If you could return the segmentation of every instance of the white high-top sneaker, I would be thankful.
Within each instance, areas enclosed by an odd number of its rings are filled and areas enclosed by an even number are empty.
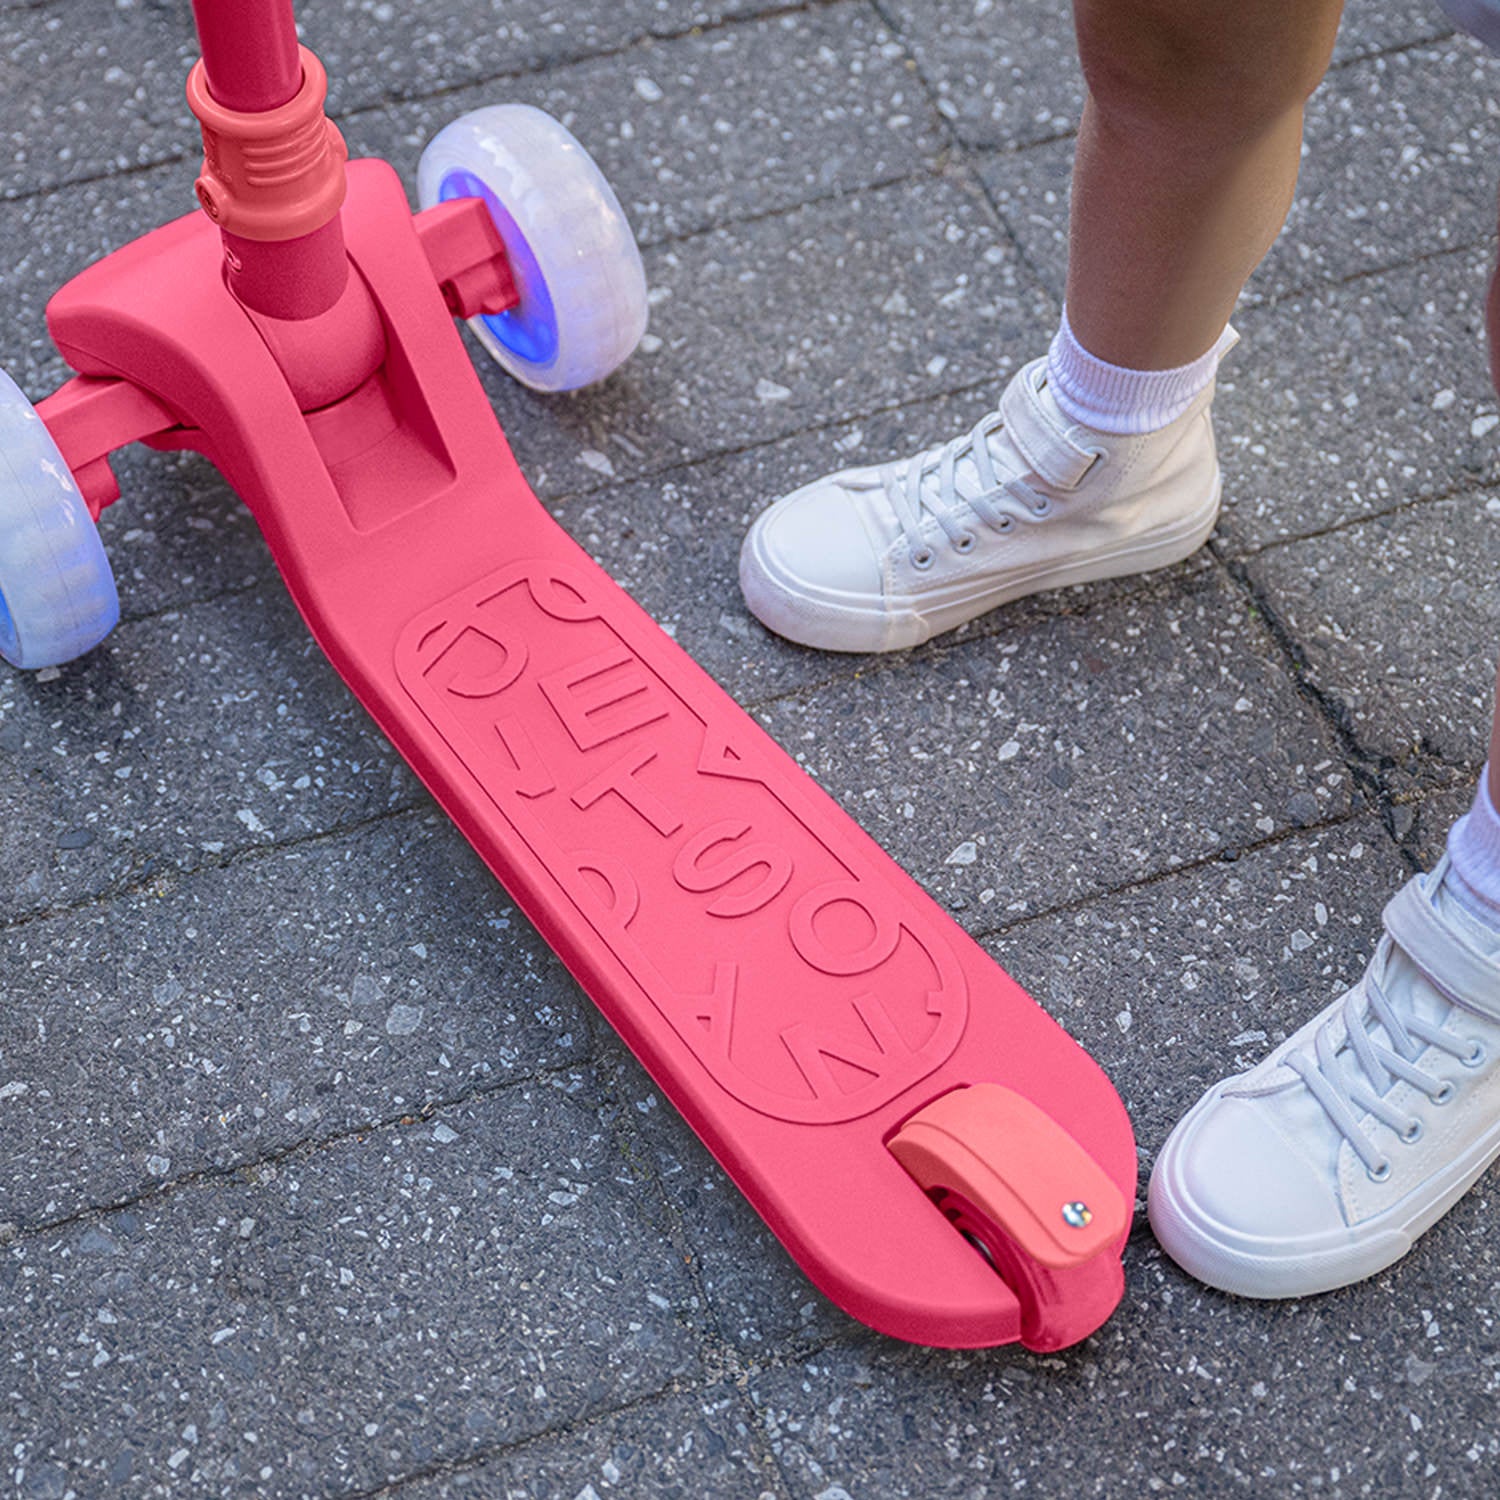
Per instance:
[[[1172,1132],[1154,1166],[1148,1197],[1150,1223],[1161,1245],[1189,1274],[1218,1289],[1256,1298],[1295,1297],[1325,1291],[1368,1277],[1392,1264],[1461,1197],[1500,1152],[1500,932],[1474,917],[1444,885],[1447,857],[1430,874],[1412,879],[1386,907],[1382,942],[1362,979],[1252,1070],[1213,1086]]]
[[[1046,359],[1037,359],[1012,378],[996,410],[959,438],[907,460],[833,473],[778,500],[753,523],[742,548],[739,578],[748,607],[768,628],[798,643],[830,650],[876,652],[911,647],[1010,601],[1037,591],[1165,567],[1192,554],[1211,534],[1219,509],[1220,478],[1210,417],[1211,383],[1184,414],[1165,427],[1142,436],[1112,436],[1075,423],[1061,411],[1046,384]]]

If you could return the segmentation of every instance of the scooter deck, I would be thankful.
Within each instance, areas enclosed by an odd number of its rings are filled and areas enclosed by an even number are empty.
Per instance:
[[[1117,1303],[1137,1163],[1126,1111],[1097,1065],[566,535],[525,486],[423,256],[398,179],[383,162],[354,162],[343,216],[350,257],[380,312],[385,356],[366,387],[335,407],[305,415],[280,373],[263,328],[225,308],[218,235],[200,215],[169,224],[74,280],[48,308],[54,339],[77,370],[131,378],[184,418],[182,428],[156,443],[204,451],[251,506],[305,620],[342,676],[648,1070],[817,1285],[849,1312],[887,1334],[932,1345],[1060,1347],[1090,1333]],[[192,352],[199,328],[215,330],[211,362]],[[955,1224],[985,1241],[981,1256]]]

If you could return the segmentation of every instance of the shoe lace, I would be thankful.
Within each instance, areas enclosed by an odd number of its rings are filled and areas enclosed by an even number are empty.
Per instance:
[[[938,448],[927,451],[901,465],[893,465],[885,477],[885,490],[907,542],[913,564],[920,568],[931,565],[933,558],[923,519],[931,515],[956,551],[968,552],[976,540],[960,516],[960,507],[966,504],[971,514],[995,532],[1008,532],[1023,515],[1037,520],[1051,510],[1052,501],[1018,474],[1001,473],[988,440],[1004,426],[999,412],[990,412],[970,431]]]
[[[1339,1009],[1317,1030],[1313,1056],[1295,1050],[1285,1060],[1324,1110],[1332,1124],[1356,1152],[1373,1180],[1384,1181],[1392,1166],[1360,1127],[1360,1114],[1373,1116],[1411,1144],[1421,1132],[1421,1121],[1394,1107],[1387,1096],[1397,1081],[1405,1081],[1437,1105],[1448,1103],[1456,1090],[1451,1081],[1440,1080],[1415,1064],[1427,1045],[1472,1064],[1478,1043],[1460,1038],[1435,1023],[1401,1010],[1376,976],[1387,976],[1395,944],[1387,934],[1362,982],[1352,988]],[[1383,1029],[1390,1045],[1378,1042],[1372,1033],[1376,1026]],[[1348,1047],[1347,1054],[1339,1041],[1340,1021]]]

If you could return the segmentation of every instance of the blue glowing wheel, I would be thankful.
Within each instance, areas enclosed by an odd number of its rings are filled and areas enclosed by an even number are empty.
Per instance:
[[[119,602],[110,565],[90,512],[62,456],[36,410],[7,374],[0,370],[0,659],[26,669],[60,665],[85,653],[101,642],[119,620]]]
[[[606,378],[634,351],[647,325],[647,289],[641,258],[625,214],[599,168],[561,122],[530,106],[511,104],[485,108],[464,115],[439,131],[422,154],[418,174],[419,199],[424,209],[459,196],[484,199],[505,247],[520,303],[506,311],[469,320],[476,336],[502,367],[522,383],[542,391],[570,391]]]

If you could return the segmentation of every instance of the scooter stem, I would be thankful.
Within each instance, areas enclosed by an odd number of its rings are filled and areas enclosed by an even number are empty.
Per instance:
[[[326,78],[310,53],[299,47],[291,0],[192,0],[203,59],[189,78],[188,98],[204,132],[205,164],[196,186],[200,204],[221,230],[228,284],[239,302],[256,313],[286,321],[304,321],[324,314],[339,301],[348,280],[348,264],[338,212],[344,193],[342,137],[322,113]]]
[[[210,93],[224,108],[249,114],[273,110],[291,101],[301,86],[302,72],[292,0],[193,0],[193,11]]]

